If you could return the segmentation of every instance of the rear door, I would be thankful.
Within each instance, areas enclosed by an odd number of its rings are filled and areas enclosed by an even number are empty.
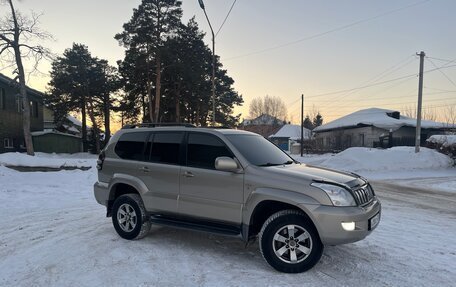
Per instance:
[[[153,132],[150,136],[147,142],[146,153],[146,160],[140,168],[140,177],[147,186],[149,191],[143,197],[144,202],[148,211],[159,212],[166,214],[175,214],[178,212],[177,207],[177,201],[179,192],[181,161],[183,152],[183,146],[184,132],[172,131],[174,132]]]
[[[218,221],[228,223],[240,224],[243,199],[243,189],[244,175],[231,172],[221,171],[215,169],[215,158],[223,156],[233,157],[233,154],[220,138],[212,134],[193,132],[189,132],[187,136],[186,163],[181,170],[181,180],[179,202],[179,213],[186,216],[203,218],[213,221]]]

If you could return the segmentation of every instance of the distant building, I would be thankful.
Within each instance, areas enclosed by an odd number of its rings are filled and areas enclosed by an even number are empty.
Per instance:
[[[22,112],[23,108],[22,101],[17,84],[14,80],[0,74],[0,153],[4,152],[25,151],[25,143],[23,133],[23,125]],[[31,131],[43,131],[43,93],[27,87],[27,96],[30,101],[31,115]]]
[[[301,141],[301,126],[299,125],[286,124],[279,129],[275,134],[269,136],[270,141],[271,141],[285,151],[291,151],[291,147],[293,144]],[[311,132],[309,129],[303,128],[302,133],[303,131],[303,140],[307,140],[311,138]]]
[[[240,129],[256,133],[261,135],[266,138],[275,133],[287,122],[278,119],[272,116],[264,114],[254,119],[244,119],[239,128]]]
[[[318,127],[313,130],[318,146],[323,149],[332,150],[342,150],[351,147],[383,147],[403,145],[406,146],[412,146],[415,144],[416,120],[405,116],[401,116],[399,111],[376,108],[371,108],[358,111]],[[424,145],[426,141],[431,135],[444,133],[445,131],[455,127],[448,124],[424,120],[421,123],[421,144]]]
[[[68,115],[62,120],[57,123],[55,122],[54,115],[53,111],[46,107],[44,107],[44,130],[51,130],[80,137],[81,137],[82,133],[82,122],[74,117],[70,115]],[[88,125],[87,129],[90,133],[91,127]]]
[[[37,144],[37,148],[44,152],[71,153],[82,152],[82,122],[70,115],[68,115],[62,120],[56,123],[54,117],[54,113],[49,109],[45,107],[44,110],[44,132],[33,133],[35,143]],[[87,126],[88,136],[91,134],[91,127]]]
[[[242,123],[241,124],[242,126],[261,125],[280,126],[281,126],[287,123],[286,122],[270,115],[266,114],[262,114],[262,115],[256,118],[252,119],[244,119]]]

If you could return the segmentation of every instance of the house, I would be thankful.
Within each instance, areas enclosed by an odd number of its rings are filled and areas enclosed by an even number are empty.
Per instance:
[[[54,115],[53,111],[46,107],[44,107],[44,130],[52,130],[67,134],[74,135],[80,137],[82,136],[82,122],[76,118],[68,114],[63,120],[61,120],[57,123],[55,122]],[[87,130],[91,132],[91,127],[87,125]]]
[[[22,100],[19,94],[19,90],[16,82],[0,73],[0,153],[4,152],[25,151],[25,143],[23,134],[22,105]],[[43,93],[27,87],[27,94],[30,101],[31,115],[31,131],[43,131]]]
[[[275,117],[267,114],[263,114],[258,117],[253,119],[244,119],[242,123],[241,124],[242,126],[261,125],[266,125],[275,126],[282,125],[286,124],[286,122]]]
[[[355,112],[318,127],[313,130],[318,145],[321,149],[330,150],[342,150],[351,147],[385,147],[402,145],[411,146],[415,145],[416,119],[400,115],[399,111],[377,108],[370,108]],[[421,123],[421,144],[424,145],[426,141],[431,135],[444,133],[445,131],[455,127],[448,124],[424,120]]]
[[[82,122],[70,115],[68,115],[62,120],[57,123],[55,121],[53,111],[46,107],[44,109],[44,131],[32,133],[34,140],[35,149],[43,152],[72,153],[82,152]],[[87,127],[88,131],[90,132],[92,128]]]
[[[275,134],[269,136],[269,140],[278,146],[285,151],[291,151],[291,147],[293,144],[301,141],[301,126],[299,125],[286,124],[279,129]],[[304,128],[302,129],[304,141],[311,138],[311,130]]]
[[[270,115],[264,114],[256,118],[252,119],[244,119],[238,128],[240,129],[256,133],[261,135],[266,138],[275,133],[283,126],[286,122]]]

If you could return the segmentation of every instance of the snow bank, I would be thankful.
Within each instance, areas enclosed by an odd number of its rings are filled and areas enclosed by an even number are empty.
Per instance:
[[[0,165],[11,166],[34,167],[47,167],[51,168],[70,167],[91,167],[96,164],[96,155],[93,155],[85,153],[69,154],[56,154],[38,153],[34,156],[30,156],[26,154],[15,152],[17,153],[8,153],[0,154]]]
[[[453,160],[447,156],[440,153],[434,150],[422,147],[419,153],[414,153],[414,147],[395,147],[383,150],[370,148],[354,147],[334,155],[318,163],[318,165],[331,168],[356,172],[389,171],[398,171],[424,169],[441,169],[453,166]]]
[[[448,147],[454,145],[456,145],[456,135],[434,135],[427,139],[427,142],[431,142],[430,143],[442,145],[444,147]]]

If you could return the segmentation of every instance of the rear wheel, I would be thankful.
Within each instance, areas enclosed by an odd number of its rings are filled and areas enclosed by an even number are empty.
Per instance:
[[[274,214],[266,220],[260,232],[259,239],[261,253],[266,261],[274,268],[279,271],[289,273],[297,273],[306,271],[313,267],[320,260],[323,250],[323,245],[314,226],[302,212],[295,210],[284,210]]]
[[[151,224],[147,216],[145,208],[141,198],[138,194],[126,194],[117,198],[114,203],[113,206],[112,222],[115,229],[122,238],[130,240],[143,238],[149,232]]]

